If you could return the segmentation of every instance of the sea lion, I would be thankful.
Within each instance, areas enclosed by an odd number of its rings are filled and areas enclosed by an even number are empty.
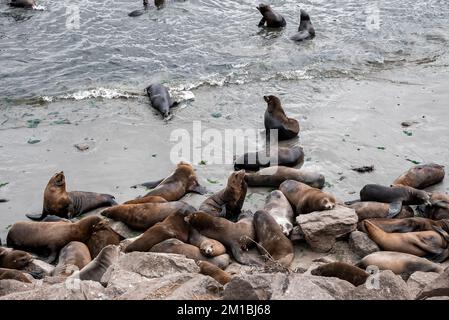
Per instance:
[[[26,214],[27,217],[33,220],[41,220],[48,215],[54,215],[69,219],[101,207],[112,206],[117,204],[114,200],[114,196],[107,194],[102,194],[90,192],[75,191],[67,192],[64,172],[62,171],[52,176],[47,185],[44,194],[43,210],[41,215]]]
[[[9,201],[8,199],[0,198],[0,203],[5,203]]]
[[[169,253],[180,254],[185,256],[190,259],[197,261],[207,261],[211,263],[221,269],[225,268],[230,264],[230,259],[229,255],[225,253],[221,255],[214,257],[206,257],[200,252],[199,248],[193,245],[185,243],[177,239],[172,238],[164,241],[155,245],[151,248],[150,252]]]
[[[72,277],[77,278],[81,280],[88,280],[100,282],[100,281],[104,274],[110,266],[118,261],[120,250],[118,246],[112,245],[108,245],[102,249],[95,259],[94,259],[88,264],[80,271],[73,274]]]
[[[303,183],[292,180],[287,180],[280,185],[279,189],[286,197],[292,206],[295,211],[297,215],[310,213],[316,211],[330,210],[334,208],[336,204],[336,200],[335,197],[318,189],[309,186]]]
[[[443,268],[438,264],[430,261],[424,258],[421,258],[411,254],[397,252],[379,251],[366,256],[355,266],[365,269],[371,266],[377,266],[381,270],[390,270],[394,273],[402,276],[407,279],[412,274],[418,271],[443,273]]]
[[[287,117],[283,109],[279,98],[273,95],[263,97],[267,104],[267,108],[264,115],[264,124],[266,131],[267,138],[268,136],[269,138],[271,130],[277,130],[278,141],[291,139],[297,136],[300,130],[299,123],[296,119],[290,118]]]
[[[282,192],[278,190],[274,190],[267,196],[263,210],[269,213],[280,227],[284,235],[288,237],[293,228],[293,224],[294,214],[293,210],[288,200]]]
[[[50,253],[46,261],[50,263],[54,261],[60,249],[72,241],[86,242],[90,237],[96,225],[102,221],[102,218],[97,216],[90,216],[80,220],[75,223],[53,222],[33,222],[25,221],[14,223],[7,235],[7,246],[14,248],[39,252]]]
[[[189,215],[188,213],[182,212],[177,212],[170,215],[163,221],[157,223],[144,232],[141,236],[131,243],[124,249],[126,253],[135,251],[148,252],[155,245],[167,239],[175,238],[184,242],[188,242],[189,230],[189,226],[184,218]]]
[[[144,9],[135,10],[129,13],[128,16],[132,17],[136,17],[142,15],[147,9],[148,11],[148,0],[143,0],[143,3]]]
[[[117,221],[121,221],[134,230],[140,230],[144,231],[146,230],[155,224],[162,221],[171,214],[177,212],[193,212],[197,209],[181,201],[172,201],[174,202],[160,203],[153,203],[133,204],[119,205],[109,208],[108,208],[101,212],[101,215]]]
[[[244,178],[245,176],[245,170],[240,170],[232,173],[228,178],[226,187],[208,198],[203,202],[199,208],[199,210],[215,216],[225,217],[229,219],[234,219],[240,214],[247,192],[247,185]]]
[[[258,171],[261,167],[280,166],[294,167],[293,166],[301,167],[304,161],[304,152],[302,148],[298,146],[290,147],[282,147],[274,148],[271,150],[264,150],[256,152],[250,152],[236,158],[234,162],[234,169],[239,170],[243,169],[253,171]]]
[[[217,240],[226,246],[230,251],[236,261],[242,264],[249,264],[256,263],[256,261],[250,257],[244,254],[243,250],[247,250],[254,242],[255,234],[253,223],[253,217],[242,214],[241,213],[239,221],[235,223],[221,217],[215,217],[204,212],[199,211],[191,214],[185,218],[185,219],[188,224],[207,237]]]
[[[13,269],[1,268],[0,269],[0,280],[16,280],[22,282],[28,283],[32,283],[32,281],[28,278],[26,274],[18,270]]]
[[[21,270],[25,268],[34,258],[32,255],[24,251],[18,250],[11,250],[6,248],[0,247],[0,268],[13,269]]]
[[[449,232],[449,220],[445,219],[436,221],[430,219],[419,217],[410,217],[412,218],[392,219],[370,219],[366,221],[369,221],[386,232],[391,233],[404,233],[409,232],[430,231],[434,231],[434,227],[438,227],[447,232]],[[365,232],[367,230],[361,230]]]
[[[434,192],[436,193],[432,193],[430,200],[430,205],[423,206],[419,206],[418,209],[424,217],[435,220],[445,219],[449,219],[449,195],[444,193],[438,192]]]
[[[36,4],[35,0],[11,0],[11,2],[9,4],[10,6],[24,8],[28,9],[32,9]]]
[[[168,201],[176,201],[180,199],[187,193],[192,192],[201,194],[205,194],[205,188],[200,185],[197,178],[196,174],[191,164],[182,161],[177,164],[176,170],[169,176],[161,181],[154,189],[149,192],[143,197],[139,199],[142,203],[146,200],[148,196],[159,196],[163,198]]]
[[[123,203],[125,204],[133,204],[152,203],[167,203],[168,201],[163,198],[159,196],[149,196],[145,197],[139,198],[132,200],[130,200]]]
[[[377,226],[368,220],[364,220],[364,225],[368,235],[383,251],[393,251],[412,254],[421,257],[427,257],[437,262],[443,262],[449,255],[448,242],[442,234],[435,229],[435,231],[407,232],[408,233],[387,233]]]
[[[95,258],[106,246],[113,245],[119,245],[124,238],[110,227],[106,221],[102,221],[96,225],[93,232],[90,237],[87,241],[86,244],[89,249],[92,258]]]
[[[258,27],[262,27],[266,24],[267,28],[281,28],[286,26],[286,20],[278,13],[273,10],[269,5],[265,4],[260,4],[257,8],[262,15],[263,16],[258,25]]]
[[[170,119],[171,115],[170,113],[170,109],[178,104],[178,102],[173,102],[167,88],[161,84],[156,83],[151,85],[146,88],[146,91],[150,99],[152,107],[156,109],[163,115],[164,119]]]
[[[299,169],[282,166],[273,166],[266,168],[260,169],[258,172],[245,174],[245,180],[249,186],[254,187],[270,187],[279,188],[281,183],[287,180],[293,180],[304,183],[312,187],[320,189],[324,188],[325,179],[324,175],[303,169]]]
[[[390,215],[390,204],[383,203],[379,202],[370,201],[361,202],[356,202],[347,206],[355,210],[360,222],[366,219],[379,218],[388,218]],[[406,218],[414,216],[414,212],[412,208],[408,206],[402,206],[402,207],[398,215],[394,214],[396,218]]]
[[[291,264],[294,258],[294,251],[292,243],[285,235],[282,231],[281,228],[274,218],[267,212],[263,210],[258,210],[254,216],[254,228],[258,242],[258,248],[261,254],[265,255],[287,269]]]
[[[229,282],[230,282],[231,278],[231,276],[228,272],[224,271],[215,265],[209,262],[205,261],[197,261],[197,264],[200,268],[200,273],[211,277],[221,284],[224,285]]]
[[[52,274],[54,276],[63,276],[67,277],[74,273],[73,272],[81,270],[84,267],[92,260],[88,247],[84,243],[76,241],[71,241],[73,242],[68,243],[65,247],[61,249],[59,256],[58,263]]]
[[[189,236],[188,242],[193,245],[199,248],[202,254],[208,257],[213,257],[221,255],[226,253],[226,249],[222,243],[216,240],[206,237],[198,232],[197,230],[192,228],[190,231]]]
[[[313,26],[310,20],[310,17],[307,12],[301,9],[300,12],[300,24],[298,28],[298,32],[291,37],[290,39],[294,41],[301,41],[314,38],[315,36],[315,31]]]
[[[346,281],[356,286],[364,284],[370,275],[370,274],[359,268],[346,263],[340,262],[332,262],[318,267],[312,270],[311,274],[316,276],[331,277],[335,277]]]
[[[394,180],[393,185],[401,186],[406,186],[411,187],[417,189],[423,189],[427,187],[431,186],[440,182],[444,179],[445,173],[444,166],[439,165],[434,163],[420,165],[413,167],[396,179]]]

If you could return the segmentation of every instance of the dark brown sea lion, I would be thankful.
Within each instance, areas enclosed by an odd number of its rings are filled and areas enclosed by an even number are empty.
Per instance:
[[[95,259],[94,259],[88,264],[80,271],[72,275],[72,277],[76,277],[82,280],[88,280],[100,282],[101,278],[107,270],[112,264],[116,263],[119,257],[120,250],[118,246],[108,245],[102,249]]]
[[[48,215],[54,215],[65,218],[72,218],[101,207],[111,206],[117,204],[114,200],[114,196],[107,194],[102,194],[90,192],[74,191],[67,193],[64,173],[61,171],[60,173],[56,173],[49,181],[44,192],[43,210],[41,215],[36,215],[26,214],[27,217],[33,220],[41,220]]]
[[[67,277],[76,271],[78,271],[85,267],[92,259],[88,248],[83,242],[73,241],[68,243],[65,247],[61,249],[59,256],[58,263],[56,267],[53,272],[53,276],[63,276]]]
[[[231,278],[231,275],[225,271],[224,271],[215,265],[209,262],[205,261],[198,261],[197,263],[200,268],[200,273],[211,277],[221,284],[224,285],[229,282],[230,282]]]
[[[263,210],[269,213],[280,227],[284,235],[288,237],[293,228],[294,213],[292,208],[288,200],[282,192],[278,190],[274,190],[267,196]]]
[[[310,20],[310,17],[307,12],[301,9],[300,12],[300,24],[298,28],[298,32],[290,38],[291,40],[296,41],[301,41],[314,38],[315,36],[315,31],[313,26]]]
[[[136,204],[118,205],[104,210],[101,214],[104,216],[117,221],[121,221],[131,228],[137,230],[146,230],[155,224],[162,221],[171,214],[177,212],[193,212],[197,209],[181,201],[172,201],[174,202],[158,203],[150,203]]]
[[[102,221],[102,218],[97,216],[89,216],[75,223],[55,222],[18,222],[14,224],[9,231],[7,237],[7,245],[13,248],[22,249],[27,251],[49,253],[48,262],[53,262],[58,254],[59,250],[72,241],[86,242],[90,237],[96,225]]]
[[[435,221],[430,219],[419,217],[411,217],[413,218],[391,219],[367,219],[372,223],[386,232],[391,233],[404,233],[409,232],[430,231],[434,231],[434,227],[438,227],[447,232],[449,232],[449,220],[445,219]]]
[[[124,238],[119,234],[112,229],[106,221],[102,221],[96,225],[94,230],[90,237],[86,243],[87,247],[88,247],[92,258],[95,258],[106,246],[113,245],[119,245]]]
[[[282,193],[286,196],[296,213],[297,214],[305,214],[317,211],[330,210],[334,208],[336,204],[336,200],[335,197],[318,189],[309,186],[300,182],[292,180],[287,180],[281,184],[279,188]]]
[[[256,263],[256,261],[250,257],[244,254],[243,250],[247,250],[255,241],[255,233],[253,223],[253,217],[244,215],[242,214],[239,221],[235,223],[224,218],[212,216],[204,212],[196,212],[186,217],[188,224],[207,237],[217,240],[226,246],[230,251],[236,261],[242,264],[249,264]]]
[[[192,228],[189,234],[189,238],[188,242],[193,245],[199,248],[202,254],[208,257],[213,257],[221,255],[226,253],[226,249],[222,243],[216,240],[206,237],[198,232],[197,230]]]
[[[0,280],[16,280],[21,282],[30,283],[31,283],[30,277],[29,279],[26,275],[26,274],[20,271],[14,269],[0,268]]]
[[[225,188],[214,194],[203,202],[199,208],[199,210],[215,216],[219,216],[234,219],[240,214],[247,192],[247,185],[244,178],[245,176],[245,170],[240,170],[232,173],[229,177]]]
[[[436,192],[431,194],[430,205],[422,206],[417,207],[422,213],[424,217],[435,220],[449,219],[449,195],[444,193]]]
[[[390,214],[390,204],[378,202],[371,201],[367,201],[363,202],[356,202],[347,206],[355,210],[360,222],[366,219],[381,218],[388,218]],[[408,206],[402,206],[401,210],[399,214],[395,215],[396,218],[406,218],[414,216],[414,212],[412,208]]]
[[[294,258],[294,251],[292,243],[283,233],[279,225],[275,220],[268,212],[259,209],[254,216],[254,227],[259,246],[257,247],[262,255],[268,255],[266,257],[275,261],[287,269],[290,266]]]
[[[125,204],[133,204],[152,203],[167,203],[168,201],[163,198],[159,196],[149,196],[145,197],[139,198],[132,200],[130,200],[123,203]]]
[[[301,166],[304,161],[304,152],[302,148],[298,146],[290,147],[281,147],[254,152],[245,153],[245,154],[237,158],[234,163],[234,169],[237,170],[246,169],[244,170],[256,171],[263,167],[278,166],[285,166],[292,167],[297,165]]]
[[[299,169],[282,166],[273,166],[261,169],[257,172],[253,173],[245,173],[245,180],[249,186],[254,187],[270,187],[279,188],[280,184],[287,180],[293,180],[304,183],[310,186],[315,188],[322,189],[324,185],[325,181],[324,175],[303,169]]]
[[[24,251],[18,250],[10,250],[6,248],[0,247],[0,268],[13,269],[21,270],[25,268],[34,258],[32,255]]]
[[[322,265],[311,271],[311,274],[316,276],[331,277],[335,277],[347,281],[355,286],[358,286],[364,284],[370,275],[370,274],[359,268],[346,263],[340,262],[334,262]]]
[[[281,28],[286,26],[286,22],[284,18],[280,14],[275,12],[269,5],[265,4],[260,4],[257,8],[262,15],[263,16],[258,25],[259,27],[263,27],[266,23],[267,28]]]
[[[33,8],[36,4],[35,0],[10,0],[12,1],[8,4],[14,7],[17,7],[29,9]]]
[[[155,245],[163,241],[171,238],[175,238],[184,242],[188,242],[189,230],[189,226],[184,219],[188,214],[181,212],[176,212],[167,217],[164,221],[157,223],[146,231],[138,238],[127,246],[124,251],[128,253],[135,251],[148,252]]]
[[[399,185],[406,186],[418,189],[423,189],[427,187],[431,186],[440,182],[444,179],[445,173],[444,166],[439,165],[437,164],[431,163],[413,167],[396,179],[393,183],[393,185]]]
[[[180,254],[185,256],[190,259],[197,261],[207,261],[222,269],[226,268],[230,262],[230,258],[228,254],[222,254],[222,255],[210,258],[205,256],[200,252],[199,248],[193,245],[185,243],[177,239],[167,239],[162,242],[155,245],[151,248],[150,252],[169,253]]]
[[[269,136],[271,130],[277,130],[278,141],[291,139],[297,136],[300,130],[299,123],[298,121],[292,118],[288,118],[285,113],[283,109],[279,98],[272,95],[262,97],[267,103],[267,108],[265,112],[264,119],[264,123],[266,131],[267,136]]]

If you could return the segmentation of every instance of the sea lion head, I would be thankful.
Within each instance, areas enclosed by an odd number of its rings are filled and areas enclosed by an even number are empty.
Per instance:
[[[83,230],[87,230],[89,233],[89,235],[96,230],[97,230],[97,226],[101,225],[102,224],[104,220],[102,217],[96,216],[88,216],[78,221],[77,223],[80,227]]]
[[[271,10],[271,7],[267,4],[262,3],[257,7],[256,7],[260,12],[262,15],[266,12]]]
[[[28,266],[30,262],[34,259],[32,255],[24,251],[19,250],[9,251],[5,250],[1,252],[0,253],[0,260],[3,260],[4,258],[8,258],[3,261],[3,264],[5,268],[21,270]]]
[[[246,173],[244,169],[238,171],[234,171],[229,177],[227,182],[227,186],[233,189],[240,189],[240,188],[245,182],[245,173]]]
[[[300,12],[300,18],[301,22],[304,21],[310,21],[310,17],[308,13],[305,10],[301,9]]]
[[[55,174],[51,177],[51,178],[48,184],[50,186],[59,188],[64,187],[65,187],[65,176],[63,171],[60,172]]]
[[[281,102],[279,98],[273,95],[268,95],[270,96],[265,96],[263,97],[264,99],[267,103],[267,110],[270,112],[272,112],[277,109],[281,108]]]
[[[177,164],[177,167],[174,174],[185,182],[186,191],[191,192],[202,194],[206,193],[206,189],[202,186],[199,183],[195,172],[192,165],[190,163],[183,161],[182,161]]]
[[[322,208],[325,210],[332,210],[335,206],[336,202],[334,198],[329,196],[325,196],[327,197],[323,197],[320,201],[321,208]]]

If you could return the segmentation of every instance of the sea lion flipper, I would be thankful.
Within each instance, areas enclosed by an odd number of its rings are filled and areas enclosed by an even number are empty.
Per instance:
[[[161,180],[152,181],[139,184],[133,186],[130,188],[137,188],[138,186],[142,186],[148,189],[152,189],[159,185],[164,179],[159,179]]]
[[[402,208],[402,202],[400,201],[396,201],[392,203],[390,203],[388,212],[387,217],[388,218],[393,218],[395,217],[401,212]]]
[[[263,18],[262,16],[262,18],[259,23],[258,26],[259,27],[263,27],[266,21],[264,16]]]
[[[42,213],[40,214],[26,214],[26,217],[34,221],[39,221],[43,220],[46,216],[47,215]]]

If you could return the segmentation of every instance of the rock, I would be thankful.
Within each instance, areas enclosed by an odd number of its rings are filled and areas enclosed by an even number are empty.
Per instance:
[[[429,300],[449,300],[449,296],[441,296],[437,297],[433,297],[426,299]]]
[[[417,296],[426,285],[430,283],[434,280],[440,275],[439,273],[431,272],[425,272],[417,271],[419,272],[415,272],[408,278],[407,283],[407,285],[411,294],[413,298],[417,297]]]
[[[428,298],[445,296],[449,296],[449,268],[446,268],[444,272],[427,285],[424,288],[418,295],[415,299],[423,299]]]
[[[380,249],[376,243],[370,239],[368,235],[360,231],[353,231],[350,235],[349,239],[349,243],[351,250],[352,250],[361,258],[362,258],[370,254],[375,252],[380,251]]]
[[[75,144],[74,147],[75,147],[80,151],[86,151],[91,147],[86,143],[78,143],[80,144]]]
[[[25,291],[29,291],[34,289],[36,285],[35,283],[26,283],[19,281],[15,280],[11,280],[7,279],[9,280],[0,280],[0,297],[3,296],[13,293]]]
[[[52,273],[55,268],[56,267],[43,261],[38,259],[33,259],[27,266],[23,271],[30,273],[34,278],[39,279],[43,278],[46,276],[51,276]]]
[[[407,284],[404,281],[400,276],[396,275],[391,270],[387,270],[376,274],[369,278],[368,279],[366,284],[357,287],[346,295],[345,299],[356,300],[405,300],[412,299],[412,296],[408,290]],[[371,279],[377,280],[372,282]]]
[[[225,287],[223,294],[223,300],[267,300],[271,298],[273,291],[281,289],[287,278],[287,274],[277,273],[275,274],[264,274],[248,275],[234,276],[231,280]]]
[[[336,239],[355,230],[358,222],[358,217],[354,210],[340,205],[337,205],[333,210],[329,210],[314,212],[308,214],[300,215],[296,218],[297,223],[301,229],[305,239],[313,250],[321,252],[327,252],[332,249],[336,241]]]

